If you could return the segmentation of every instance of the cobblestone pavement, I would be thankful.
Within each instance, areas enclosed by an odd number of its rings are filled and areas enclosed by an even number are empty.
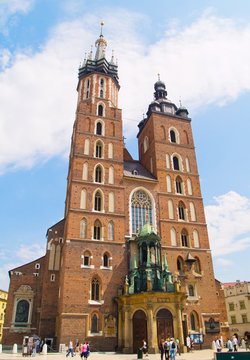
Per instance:
[[[111,352],[92,352],[87,360],[137,360],[137,354],[122,354]],[[176,360],[214,360],[214,351],[209,349],[205,350],[198,350],[191,353],[187,353],[179,355],[176,355]],[[36,355],[35,359],[44,360],[62,360],[66,358],[65,353],[52,353],[54,354],[40,355]],[[13,360],[22,358],[22,353],[15,354],[2,352],[0,355],[0,360]],[[143,356],[143,360],[160,360],[160,354],[149,354],[148,357]],[[76,360],[80,360],[80,356],[78,354],[73,358]],[[249,360],[250,358],[250,350],[249,352]],[[70,360],[70,355],[67,359]],[[35,357],[30,357],[33,359]]]

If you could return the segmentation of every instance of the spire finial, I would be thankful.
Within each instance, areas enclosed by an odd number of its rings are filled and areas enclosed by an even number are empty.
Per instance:
[[[101,27],[101,32],[100,36],[103,36],[102,31],[103,25],[104,27],[104,22],[103,21],[100,23]]]
[[[158,81],[160,81],[160,73],[156,74],[158,75]]]
[[[180,95],[179,100],[180,108],[182,105],[181,96]]]

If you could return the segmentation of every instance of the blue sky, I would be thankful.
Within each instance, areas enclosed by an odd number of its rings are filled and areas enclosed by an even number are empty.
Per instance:
[[[128,150],[137,158],[137,126],[153,97],[153,86],[159,72],[166,84],[169,98],[178,104],[180,98],[189,111],[191,117],[198,165],[216,277],[222,281],[249,280],[250,212],[250,181],[249,153],[250,111],[250,2],[246,0],[233,1],[229,0],[174,0],[145,1],[77,0],[0,0],[0,168],[1,224],[2,236],[0,252],[0,288],[8,289],[8,270],[43,255],[45,251],[45,235],[48,228],[64,216],[69,147],[74,118],[77,95],[76,91],[78,66],[99,35],[101,20],[105,23],[103,32],[108,42],[107,59],[111,56],[113,48],[118,59],[120,83],[119,105],[123,110],[124,133]]]

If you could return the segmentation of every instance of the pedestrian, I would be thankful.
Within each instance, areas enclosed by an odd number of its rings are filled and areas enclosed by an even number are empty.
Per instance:
[[[87,345],[85,341],[82,345],[81,343],[80,352],[80,356],[82,360],[83,356],[85,358],[87,358]]]
[[[74,350],[75,354],[77,352],[79,352],[79,341],[80,340],[76,339]]]
[[[181,351],[179,339],[177,338],[175,341],[177,347],[177,351],[180,357],[181,354]]]
[[[165,339],[164,344],[165,359],[166,360],[170,359],[169,358],[170,352],[169,342],[169,339]]]
[[[68,351],[66,355],[67,358],[70,353],[71,353],[72,358],[74,355],[73,348],[73,344],[72,340],[70,340],[68,348]]]
[[[232,352],[233,351],[233,347],[232,342],[230,338],[227,338],[227,342],[228,352]]]
[[[146,357],[148,356],[148,347],[147,343],[145,339],[143,339],[142,344],[142,350]]]
[[[90,355],[90,348],[89,343],[90,342],[86,341],[87,349],[87,356],[85,357],[89,357]]]
[[[221,346],[221,342],[219,338],[217,337],[215,341],[216,349],[217,352],[221,352],[222,348]]]
[[[191,341],[189,336],[187,336],[186,339],[187,351],[190,352],[191,350]]]
[[[171,338],[170,345],[169,343],[170,348],[170,352],[171,360],[175,360],[176,358],[175,356],[176,346],[174,338]]]
[[[159,344],[159,348],[161,356],[161,360],[163,360],[164,350],[164,341],[162,338]]]
[[[238,342],[237,338],[234,334],[232,341],[232,345],[233,345],[234,352],[237,352],[237,348]]]

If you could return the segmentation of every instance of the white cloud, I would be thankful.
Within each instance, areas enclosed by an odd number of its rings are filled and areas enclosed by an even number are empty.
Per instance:
[[[205,210],[211,247],[215,256],[220,256],[243,251],[250,247],[250,200],[245,197],[238,194],[235,192],[231,191],[223,195],[214,198],[215,202],[215,205],[210,205],[205,207]],[[227,262],[224,258],[219,260],[222,265],[222,261]]]
[[[169,98],[177,102],[180,94],[183,103],[192,112],[211,103],[221,105],[236,98],[242,93],[250,89],[250,24],[239,26],[231,20],[216,17],[210,14],[205,15],[189,26],[181,28],[174,21],[170,28],[166,28],[165,34],[155,43],[148,45],[139,29],[146,26],[149,19],[142,15],[121,10],[110,13],[107,9],[102,12],[105,20],[104,36],[108,41],[108,59],[113,48],[119,60],[119,72],[121,88],[120,95],[120,106],[123,110],[125,137],[134,137],[137,132],[137,125],[152,99],[153,87],[157,73],[161,72],[161,79],[166,81]],[[36,53],[25,52],[14,54],[10,60],[8,50],[1,52],[5,55],[1,62],[13,64],[0,73],[0,172],[15,168],[32,166],[53,156],[68,154],[69,145],[76,102],[77,69],[79,62],[83,60],[85,50],[91,47],[98,35],[96,25],[99,21],[99,16],[88,14],[80,19],[60,24],[51,31],[49,38],[43,47]]]
[[[12,16],[17,14],[20,13],[24,14],[30,11],[31,10],[35,0],[0,0],[0,29],[5,32],[7,31],[6,26],[6,25],[8,21]]]
[[[9,283],[9,277],[8,273],[10,270],[35,260],[45,255],[45,247],[35,243],[30,245],[22,245],[15,251],[10,254],[10,250],[6,250],[0,253],[0,279],[1,289],[8,291]],[[17,260],[14,262],[10,262],[6,261],[7,257],[9,258],[14,258]]]

